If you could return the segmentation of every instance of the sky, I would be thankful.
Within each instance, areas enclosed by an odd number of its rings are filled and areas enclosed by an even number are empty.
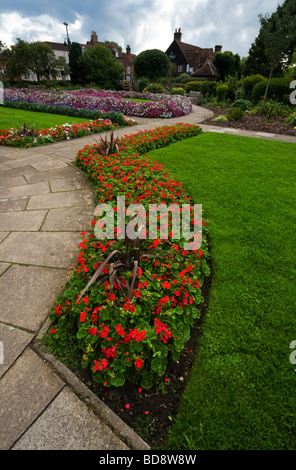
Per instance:
[[[217,45],[222,45],[222,52],[228,50],[245,58],[260,29],[259,14],[273,13],[280,2],[276,0],[192,0],[188,1],[174,0],[51,0],[0,0],[0,41],[9,47],[19,38],[29,42],[42,41],[64,42],[67,34],[64,22],[68,23],[68,31],[71,41],[85,44],[90,38],[92,30],[97,32],[99,42],[112,41],[116,42],[125,50],[127,45],[131,45],[131,52],[137,54],[148,49],[167,50],[174,38],[174,30],[181,28],[183,42],[206,48],[213,48]]]

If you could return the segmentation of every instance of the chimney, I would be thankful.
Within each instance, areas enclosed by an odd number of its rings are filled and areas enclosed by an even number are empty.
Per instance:
[[[91,43],[92,45],[96,45],[98,42],[98,37],[96,32],[92,31],[91,38]]]
[[[178,40],[181,41],[182,34],[181,32],[181,28],[177,29],[179,30],[175,29],[174,38],[174,40]]]
[[[129,54],[131,53],[131,50],[130,45],[127,45],[126,49],[126,53]]]
[[[215,48],[215,53],[220,52],[221,52],[222,48],[222,46],[220,45],[216,45]]]

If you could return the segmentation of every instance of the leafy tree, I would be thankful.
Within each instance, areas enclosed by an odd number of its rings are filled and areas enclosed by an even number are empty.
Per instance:
[[[4,53],[5,55],[6,72],[8,77],[10,80],[19,79],[23,76],[28,77],[32,62],[32,51],[29,43],[19,38],[17,38],[16,44],[12,45],[10,49],[6,49]]]
[[[218,52],[214,55],[213,59],[213,63],[217,71],[220,80],[225,81],[226,76],[231,76],[237,74],[239,77],[240,73],[240,56],[229,51],[222,52]]]
[[[163,51],[156,49],[152,49],[150,50],[146,50],[137,55],[134,62],[134,72],[137,78],[145,77],[151,80],[156,81],[162,78],[168,77],[170,73],[171,69],[171,65],[170,61],[168,57]]]
[[[46,77],[52,74],[56,74],[57,62],[54,53],[48,44],[38,41],[30,44],[31,54],[31,63],[30,67],[33,72],[36,73],[38,83],[42,75]]]
[[[287,0],[286,6],[282,5],[280,11],[279,9],[271,15],[259,15],[261,26],[261,32],[264,45],[264,50],[270,70],[269,75],[261,108],[260,114],[263,114],[269,86],[273,73],[274,69],[285,60],[287,60],[295,32],[296,22],[296,15],[293,16],[289,7],[289,3]]]
[[[102,88],[109,89],[117,89],[124,75],[124,71],[120,62],[116,60],[113,54],[108,48],[101,45],[98,45],[84,52],[83,51],[77,62],[80,71],[81,83],[83,85],[91,82]]]
[[[75,42],[73,42],[70,47],[69,54],[69,62],[70,72],[71,82],[75,85],[79,84],[80,78],[80,71],[78,63],[79,57],[80,57],[82,53],[82,49],[79,43]]]

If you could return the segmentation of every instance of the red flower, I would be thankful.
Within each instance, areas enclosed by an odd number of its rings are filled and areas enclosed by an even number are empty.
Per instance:
[[[106,326],[105,326],[102,331],[101,334],[101,338],[104,338],[102,339],[106,338],[109,332],[109,328]]]
[[[142,367],[144,363],[142,359],[140,358],[138,358],[135,362],[135,367],[140,368]]]
[[[124,336],[126,334],[124,330],[123,329],[119,323],[116,327],[116,329],[117,333],[121,336]]]

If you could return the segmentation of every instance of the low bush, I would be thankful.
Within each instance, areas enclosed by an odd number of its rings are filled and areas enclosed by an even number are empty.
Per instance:
[[[198,305],[202,302],[201,289],[205,276],[210,275],[207,263],[208,251],[205,236],[206,227],[203,221],[202,245],[194,250],[184,250],[184,239],[173,240],[170,233],[172,218],[168,225],[168,236],[164,239],[142,239],[130,240],[124,236],[113,239],[99,239],[93,234],[87,236],[84,232],[76,265],[73,269],[63,295],[59,297],[51,313],[52,326],[44,339],[47,346],[58,357],[64,357],[64,350],[70,351],[69,342],[82,355],[82,367],[91,370],[94,381],[108,387],[120,387],[127,381],[149,388],[159,381],[165,373],[169,359],[176,361],[190,336],[190,332],[196,318],[200,316]],[[99,204],[107,201],[118,214],[117,197],[125,195],[125,205],[138,203],[148,212],[148,204],[169,204],[173,202],[191,205],[191,199],[180,184],[172,178],[161,164],[142,154],[148,150],[167,145],[171,142],[202,133],[198,126],[180,124],[140,133],[120,139],[117,153],[108,156],[101,154],[99,146],[87,146],[77,153],[76,165],[84,171],[89,179],[93,182]],[[95,229],[99,222],[96,218],[93,222]]]
[[[254,74],[249,76],[248,76],[243,79],[242,83],[244,94],[244,98],[247,100],[251,100],[252,96],[252,92],[254,87],[257,83],[266,83],[266,78],[259,74]]]
[[[146,91],[150,93],[163,93],[165,92],[164,88],[161,84],[151,82],[153,83],[151,83],[145,87],[144,91]]]
[[[227,116],[223,115],[219,115],[221,116],[218,116],[212,119],[213,122],[228,122],[228,120]]]
[[[227,118],[230,120],[241,120],[244,116],[245,113],[242,108],[238,107],[232,107],[228,110],[227,114]]]
[[[295,112],[290,115],[289,116],[286,121],[289,125],[296,126],[296,112]]]
[[[172,88],[170,92],[172,94],[176,94],[184,96],[186,92],[185,91],[184,89],[180,87],[181,88]]]
[[[201,91],[203,82],[199,81],[190,81],[186,83],[185,89],[187,94],[191,92],[189,91]]]
[[[237,99],[232,103],[232,107],[238,107],[242,109],[244,111],[250,110],[252,107],[252,102],[248,100],[242,99]]]
[[[264,109],[263,111],[263,115],[268,118],[273,117],[288,116],[291,112],[291,111],[290,107],[279,102],[274,100],[269,99],[265,103]],[[262,102],[261,101],[255,105],[251,110],[250,113],[255,115],[259,115],[260,114],[261,106]]]

